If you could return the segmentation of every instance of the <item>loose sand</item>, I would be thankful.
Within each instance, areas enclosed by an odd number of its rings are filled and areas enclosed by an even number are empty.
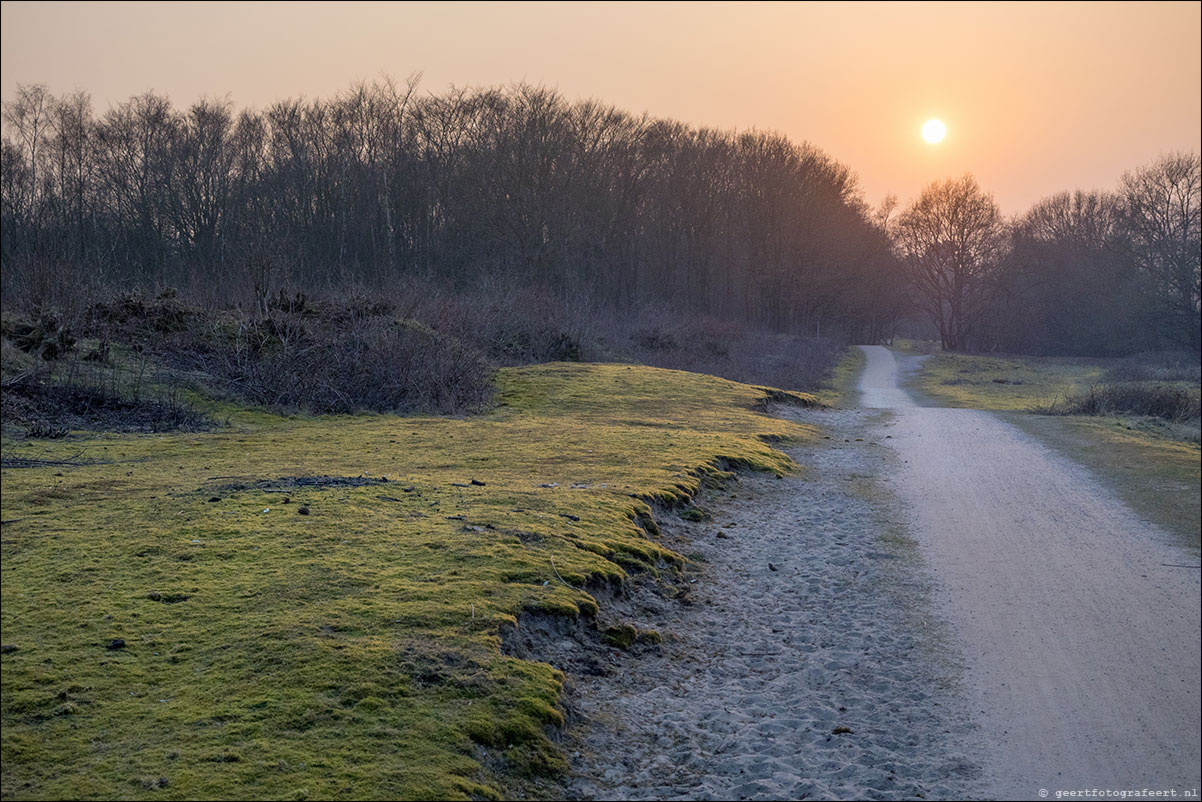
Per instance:
[[[645,588],[624,601],[632,621],[663,633],[663,647],[638,654],[607,655],[608,676],[572,676],[567,699],[577,719],[564,744],[573,769],[565,797],[610,799],[825,799],[960,798],[976,788],[977,769],[971,756],[971,719],[957,692],[957,666],[948,653],[928,603],[928,576],[915,548],[890,521],[896,515],[888,500],[873,491],[870,476],[888,471],[893,455],[879,443],[877,413],[845,412],[784,412],[824,427],[833,441],[791,452],[808,469],[799,477],[744,476],[726,492],[707,495],[717,514],[705,524],[666,523],[668,541],[696,560],[689,605],[668,601]]]

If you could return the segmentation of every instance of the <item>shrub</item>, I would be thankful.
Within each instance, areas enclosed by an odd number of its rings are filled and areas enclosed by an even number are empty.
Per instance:
[[[741,382],[789,389],[812,390],[823,385],[841,354],[841,345],[831,340],[745,330],[727,322],[711,318],[686,318],[678,320],[664,318],[654,324],[636,327],[630,332],[624,352],[630,357],[653,366],[706,373]]]
[[[145,395],[129,387],[119,386],[112,373],[82,372],[73,365],[53,375],[48,371],[24,374],[5,381],[2,404],[4,423],[23,426],[26,436],[36,438],[56,438],[65,436],[73,429],[138,432],[196,431],[208,428],[210,422],[171,388]]]
[[[150,300],[140,291],[121,293],[106,301],[97,302],[88,307],[84,312],[85,330],[88,335],[106,339],[118,331],[127,335],[158,335],[186,330],[198,312],[177,301],[175,291],[169,289]]]
[[[477,288],[469,292],[450,294],[439,291],[424,291],[419,287],[407,289],[406,302],[397,304],[411,316],[429,323],[435,330],[468,342],[497,365],[517,365],[556,361],[583,361],[591,358],[590,339],[585,315],[574,314],[565,301],[539,289],[501,286]]]
[[[345,326],[313,325],[291,330],[288,339],[269,335],[286,327],[282,322],[242,327],[232,341],[221,342],[206,359],[206,368],[227,381],[235,393],[249,401],[270,407],[297,408],[319,413],[351,413],[362,410],[448,414],[479,410],[492,396],[491,370],[479,352],[455,338],[438,333],[415,321],[366,317]]]
[[[1121,382],[1093,385],[1083,394],[1068,396],[1032,410],[1041,414],[1064,415],[1130,415],[1154,417],[1173,422],[1183,422],[1200,419],[1200,404],[1199,395],[1184,388],[1168,385],[1143,382]]]
[[[1198,382],[1202,376],[1202,371],[1196,354],[1177,352],[1155,352],[1135,355],[1122,360],[1107,371],[1106,379],[1110,382],[1158,381],[1162,382],[1179,381]]]
[[[33,310],[29,320],[3,320],[3,337],[10,340],[19,350],[38,357],[46,361],[53,361],[67,354],[75,346],[76,338],[69,328],[55,312],[45,309],[38,308]]]

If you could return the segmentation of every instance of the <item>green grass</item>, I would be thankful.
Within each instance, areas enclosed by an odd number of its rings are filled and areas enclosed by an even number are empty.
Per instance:
[[[1202,537],[1202,507],[1198,488],[1202,485],[1202,454],[1193,429],[1146,418],[1031,415],[1031,408],[1049,405],[1057,399],[1081,393],[1104,378],[1107,369],[1117,360],[1065,358],[1007,357],[937,353],[924,362],[923,370],[912,379],[913,388],[925,399],[948,406],[982,409],[1007,413],[1008,420],[1086,467],[1142,516],[1175,534],[1182,545],[1197,551]]]
[[[405,418],[383,415],[286,419],[247,415],[218,432],[159,435],[77,435],[57,441],[4,440],[5,465],[40,464],[3,468],[2,619],[2,793],[23,798],[496,798],[517,782],[562,771],[565,762],[546,732],[560,722],[561,675],[550,666],[503,655],[500,635],[524,609],[591,620],[598,603],[585,589],[621,582],[631,570],[671,571],[684,560],[656,537],[651,502],[681,502],[736,464],[781,474],[797,467],[768,441],[813,436],[808,428],[760,415],[765,390],[701,375],[621,365],[554,364],[501,371],[498,408],[479,419]],[[387,478],[387,482],[325,487],[262,486],[259,481],[314,476]]]
[[[929,355],[937,352],[940,348],[938,341],[901,338],[895,338],[890,346],[892,350],[908,355]]]
[[[1066,358],[1004,357],[969,355],[943,352],[935,354],[925,361],[922,372],[916,379],[916,388],[922,394],[947,406],[1006,411],[1024,411],[1062,396],[1082,391],[1101,379],[1105,369],[1101,361]]]
[[[853,346],[848,346],[833,370],[831,378],[826,384],[830,385],[814,394],[826,405],[846,408],[856,406],[859,398],[858,381],[866,362],[866,358],[862,350]]]

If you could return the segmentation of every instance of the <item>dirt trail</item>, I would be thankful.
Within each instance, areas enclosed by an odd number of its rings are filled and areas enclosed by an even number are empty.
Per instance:
[[[868,362],[861,383],[864,405],[893,409],[889,442],[902,462],[892,484],[911,510],[911,526],[936,579],[936,607],[951,624],[966,663],[967,690],[980,722],[987,771],[982,793],[994,798],[1035,798],[1040,791],[1107,789],[1114,791],[1176,790],[1178,795],[1199,787],[1200,575],[1197,558],[1172,545],[1167,535],[1139,519],[1080,468],[991,414],[973,410],[917,407],[896,385],[897,366],[887,348],[863,346]]]

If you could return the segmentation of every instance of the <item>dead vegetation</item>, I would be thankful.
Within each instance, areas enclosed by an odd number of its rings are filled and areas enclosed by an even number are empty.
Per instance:
[[[78,430],[137,432],[191,431],[222,423],[221,405],[250,406],[284,413],[343,414],[370,411],[410,414],[471,414],[491,404],[495,367],[561,361],[633,362],[705,373],[763,386],[812,390],[824,381],[843,349],[834,341],[758,332],[712,318],[644,312],[622,319],[608,312],[573,305],[540,290],[513,288],[461,293],[416,285],[374,295],[354,289],[320,297],[281,290],[251,311],[233,307],[210,308],[183,300],[172,289],[155,294],[124,292],[94,301],[70,314],[39,306],[5,314],[3,334],[4,424],[27,437],[54,439]]]
[[[1136,381],[1092,385],[1083,393],[1067,395],[1037,407],[1032,410],[1041,414],[1060,415],[1115,416],[1126,415],[1156,418],[1173,423],[1185,423],[1198,420],[1202,412],[1198,391],[1183,387],[1157,383]]]

